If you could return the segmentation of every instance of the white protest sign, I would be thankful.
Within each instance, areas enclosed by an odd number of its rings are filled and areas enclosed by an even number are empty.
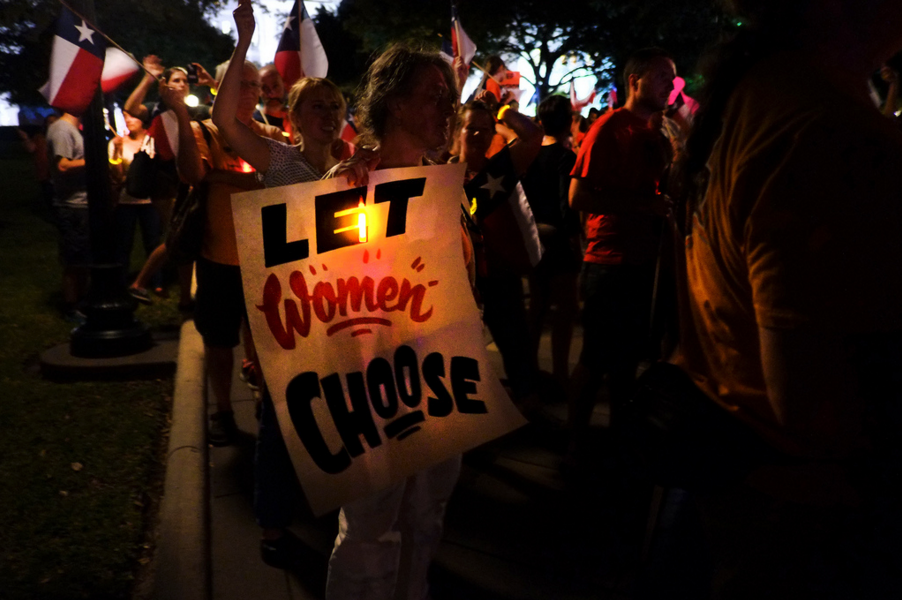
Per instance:
[[[491,370],[482,336],[482,324],[471,292],[463,252],[461,220],[463,164],[373,171],[367,188],[352,188],[341,178],[232,195],[232,206],[249,320],[262,368],[288,450],[313,511],[318,515],[399,481],[416,472],[511,431],[525,422]]]

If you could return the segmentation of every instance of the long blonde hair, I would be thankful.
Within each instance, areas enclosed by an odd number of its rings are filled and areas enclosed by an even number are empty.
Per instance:
[[[306,77],[297,81],[289,90],[287,99],[288,117],[291,124],[294,143],[302,143],[299,120],[301,104],[310,97],[315,90],[324,89],[330,92],[340,105],[342,114],[346,109],[346,102],[342,93],[336,84],[325,78]]]

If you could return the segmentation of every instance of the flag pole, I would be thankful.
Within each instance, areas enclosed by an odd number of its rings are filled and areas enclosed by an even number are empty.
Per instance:
[[[493,76],[485,69],[474,60],[469,63],[482,72],[494,81],[500,85],[501,85],[501,82]],[[441,34],[437,34],[441,37]]]
[[[116,261],[112,200],[109,182],[109,166],[101,85],[97,85],[90,105],[82,117],[90,244],[91,249],[90,286],[82,305],[87,321],[73,330],[70,336],[69,353],[73,356],[85,358],[116,357],[139,353],[151,348],[153,344],[149,328],[134,317],[135,305],[129,296],[122,281],[122,266]],[[81,9],[80,13],[96,17],[94,0],[69,0]],[[65,2],[65,7],[88,23]]]
[[[456,51],[459,57],[463,58],[462,43],[461,28],[460,24],[459,15],[457,15],[457,7],[456,2],[453,1],[451,2],[454,15],[454,23],[456,38],[456,48],[452,48],[452,50]]]
[[[455,16],[459,17],[454,19],[454,24],[457,41],[457,52],[461,53],[461,41],[462,39],[459,15]],[[494,81],[500,85],[502,83],[481,66],[472,59],[470,63],[485,74]],[[456,0],[452,0],[451,3],[453,9],[456,15],[457,4]]]
[[[501,82],[492,75],[485,69],[477,63],[475,61],[471,61],[471,64],[481,71],[490,78],[494,81],[500,85],[501,85]]]
[[[452,52],[456,52],[462,59],[461,42],[461,30],[459,20],[457,1],[455,0],[451,0],[452,16],[456,37],[456,42],[457,48],[454,48],[454,40],[452,40]]]
[[[159,78],[152,73],[130,53],[103,32],[89,20],[83,16],[64,0],[59,0],[61,4],[91,27],[111,44],[120,50],[148,74],[152,76],[154,79],[159,81]]]

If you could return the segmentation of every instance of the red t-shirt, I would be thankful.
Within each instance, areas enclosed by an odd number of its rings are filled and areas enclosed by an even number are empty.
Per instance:
[[[614,191],[623,194],[635,194],[639,197],[647,197],[654,194],[667,164],[661,134],[649,127],[648,122],[636,116],[624,107],[603,115],[593,124],[582,143],[571,176],[586,179],[592,187]],[[602,264],[621,264],[642,265],[654,262],[658,249],[657,219],[650,215],[638,212],[613,215],[588,214],[586,225],[587,249],[583,262]]]

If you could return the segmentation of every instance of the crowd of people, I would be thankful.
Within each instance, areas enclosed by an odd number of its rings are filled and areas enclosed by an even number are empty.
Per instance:
[[[461,260],[488,328],[503,357],[508,393],[528,418],[539,418],[550,393],[568,400],[566,474],[597,467],[584,442],[599,392],[606,390],[613,439],[624,439],[623,464],[654,460],[636,444],[639,429],[658,453],[668,453],[681,432],[666,430],[695,401],[693,444],[702,457],[721,454],[724,474],[705,471],[702,462],[669,467],[702,483],[678,509],[698,512],[709,551],[711,579],[703,584],[713,598],[890,598],[902,587],[899,369],[902,344],[902,138],[896,122],[898,75],[885,61],[902,48],[902,5],[885,0],[732,2],[744,25],[710,52],[698,113],[673,105],[676,65],[665,49],[637,49],[623,67],[624,104],[582,118],[560,94],[541,100],[535,120],[519,113],[515,99],[498,84],[505,63],[492,57],[476,94],[461,104],[468,67],[428,51],[395,44],[370,64],[355,102],[355,144],[340,139],[348,107],[341,90],[327,79],[303,78],[286,89],[276,69],[245,60],[256,24],[250,0],[242,0],[234,13],[238,40],[233,56],[212,75],[197,64],[198,83],[216,92],[212,109],[187,107],[188,69],[164,67],[154,55],[144,59],[145,75],[124,106],[128,134],[109,141],[120,262],[128,266],[137,223],[149,258],[135,281],[123,281],[141,302],[166,292],[158,272],[170,255],[162,235],[177,197],[205,185],[206,214],[200,255],[195,262],[197,296],[190,298],[191,265],[181,265],[181,307],[192,310],[205,347],[205,368],[216,409],[211,416],[209,442],[233,444],[238,433],[231,404],[234,348],[243,343],[242,375],[260,394],[255,496],[263,560],[279,569],[289,567],[299,542],[290,532],[293,469],[257,359],[247,319],[230,199],[235,192],[341,177],[362,186],[373,169],[465,162],[465,198],[476,198],[487,177],[503,180],[506,194],[521,193],[534,227],[534,240],[512,235],[490,201],[463,207],[459,223],[463,241]],[[326,598],[428,598],[427,568],[441,538],[444,510],[460,472],[460,456],[342,507],[326,585]],[[66,314],[75,319],[90,263],[83,147],[76,117],[66,114],[47,127],[46,144],[59,229]],[[161,103],[178,118],[178,154],[144,187],[127,181],[140,153],[154,153],[146,128],[157,107],[143,101],[156,84]],[[540,334],[552,306],[552,386],[543,383],[537,360]],[[880,67],[891,89],[883,113],[875,106],[867,84]],[[571,374],[569,352],[577,314],[583,329],[583,348]],[[639,366],[659,359],[681,374],[639,377]],[[729,447],[716,445],[717,429],[741,431]],[[665,423],[649,414],[663,399],[672,404]],[[641,484],[677,485],[653,475]],[[652,402],[636,402],[638,386]]]

